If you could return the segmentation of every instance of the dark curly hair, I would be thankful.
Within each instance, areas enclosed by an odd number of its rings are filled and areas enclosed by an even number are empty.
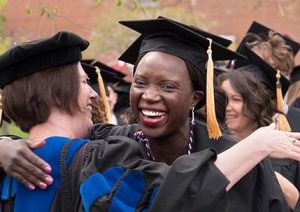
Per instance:
[[[255,122],[255,129],[261,127],[266,126],[272,123],[272,118],[274,113],[275,105],[274,101],[272,99],[272,94],[266,89],[264,84],[263,84],[251,73],[245,70],[245,67],[241,67],[241,68],[223,73],[218,76],[217,81],[219,88],[225,80],[229,80],[230,83],[233,89],[241,95],[244,101],[243,112],[244,115]]]

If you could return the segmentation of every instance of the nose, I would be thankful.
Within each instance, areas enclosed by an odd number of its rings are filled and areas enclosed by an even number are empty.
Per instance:
[[[226,111],[230,111],[232,108],[232,101],[228,100],[226,107]]]
[[[153,87],[150,87],[145,90],[144,91],[143,96],[142,94],[142,99],[144,99],[146,101],[152,101],[154,102],[160,100],[161,97],[159,92],[158,89],[152,86]]]
[[[95,100],[97,96],[98,98],[98,94],[94,91],[96,90],[92,89],[93,88],[89,86],[90,88],[90,98],[94,100],[94,98]]]

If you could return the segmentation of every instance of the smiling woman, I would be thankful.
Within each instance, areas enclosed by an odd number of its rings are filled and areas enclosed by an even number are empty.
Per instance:
[[[234,70],[226,72],[218,76],[218,83],[225,92],[227,96],[228,100],[226,108],[226,124],[229,131],[232,136],[238,140],[243,139],[252,133],[256,128],[267,126],[272,123],[272,119],[275,108],[275,105],[271,98],[271,93],[265,88],[263,84],[259,82],[257,78],[252,74],[242,70],[240,67],[241,70]]]
[[[81,176],[85,181],[80,184],[80,194],[89,194],[88,198],[83,198],[83,203],[85,210],[110,211],[131,211],[136,210],[167,211],[289,211],[285,200],[268,159],[263,159],[269,156],[286,157],[300,160],[299,142],[291,142],[298,134],[291,133],[287,136],[275,130],[270,126],[258,130],[246,138],[243,142],[237,143],[228,137],[218,134],[212,135],[209,122],[214,117],[213,113],[208,116],[208,125],[193,118],[193,111],[205,105],[207,96],[207,111],[215,112],[209,109],[214,108],[212,78],[213,60],[225,60],[244,57],[223,47],[224,39],[212,34],[185,25],[163,17],[155,19],[139,21],[124,21],[123,24],[141,33],[140,37],[124,52],[120,59],[135,65],[133,82],[130,93],[130,102],[137,124],[121,126],[107,125],[102,124],[95,126],[90,136],[94,139],[114,139],[113,145],[123,147],[117,151],[99,149],[99,155],[107,153],[108,158],[102,158],[97,154],[89,154],[86,160],[88,166],[83,168]],[[15,146],[6,140],[0,143],[0,161],[5,164],[5,168],[10,167],[4,156],[20,161],[19,153],[14,157],[3,150],[9,148],[15,150]],[[140,163],[137,169],[124,172],[122,164],[129,164],[125,159],[132,150],[139,150],[131,159],[136,163]],[[31,183],[39,180],[43,177],[36,177],[36,173],[30,174],[20,171],[23,178],[30,178]],[[33,157],[38,163],[38,174],[45,164],[35,156]],[[116,136],[124,135],[135,140],[116,138]],[[28,150],[25,155],[31,158],[33,154]],[[15,166],[18,171],[25,167],[21,165]],[[207,81],[206,87],[206,75],[210,76]],[[73,192],[78,195],[76,187]],[[119,166],[112,168],[111,164]],[[261,145],[256,145],[259,140]],[[146,172],[135,172],[139,170]]]
[[[104,137],[112,135],[124,135],[133,138],[142,144],[147,155],[148,159],[172,164],[182,155],[200,151],[210,147],[221,153],[236,144],[225,135],[215,140],[211,139],[206,124],[194,120],[190,116],[194,110],[199,108],[205,104],[205,97],[209,97],[210,93],[206,91],[206,65],[209,57],[206,52],[209,45],[207,37],[212,39],[212,57],[217,60],[224,60],[232,58],[239,58],[240,56],[222,46],[223,40],[217,36],[204,32],[165,18],[161,17],[155,20],[133,21],[123,21],[122,24],[142,34],[140,35],[122,55],[120,59],[135,65],[133,80],[130,92],[130,105],[138,125],[125,126],[121,127],[113,126],[98,126],[94,129],[95,137]],[[228,191],[229,202],[226,208],[229,211],[268,211],[274,207],[285,212],[285,200],[276,181],[269,161],[263,161],[250,172]],[[165,207],[170,208],[175,211],[185,207],[182,199],[176,206],[171,200],[167,206],[166,199],[159,198],[152,209],[156,212]],[[175,190],[162,189],[159,197],[166,196]],[[264,194],[259,199],[255,197],[258,193]],[[176,192],[181,193],[180,185]],[[238,179],[229,179],[233,183]]]

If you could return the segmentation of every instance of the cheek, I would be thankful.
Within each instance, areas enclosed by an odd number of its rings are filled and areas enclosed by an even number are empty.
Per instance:
[[[136,89],[131,89],[130,91],[129,102],[130,100],[130,105],[133,110],[137,107],[139,98],[141,97],[141,93],[136,91]]]

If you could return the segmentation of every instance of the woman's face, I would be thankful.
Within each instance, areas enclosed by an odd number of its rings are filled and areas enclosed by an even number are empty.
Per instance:
[[[82,130],[86,130],[86,133],[93,126],[92,117],[92,102],[97,96],[96,92],[88,85],[87,80],[88,82],[88,77],[84,71],[80,63],[78,63],[79,79],[80,84],[79,89],[78,103],[80,110],[78,113],[76,113],[77,116],[80,121],[80,126]]]
[[[156,51],[147,53],[140,61],[135,72],[130,92],[130,104],[134,115],[141,129],[147,137],[152,138],[165,137],[170,135],[174,135],[188,129],[186,129],[189,113],[193,105],[197,100],[197,96],[193,90],[190,78],[184,60],[172,55]]]
[[[239,138],[242,139],[252,133],[252,132],[254,128],[254,121],[245,116],[243,112],[244,102],[243,97],[236,90],[235,91],[231,85],[229,80],[228,79],[223,81],[221,85],[222,89],[224,90],[226,94],[228,99],[228,103],[226,107],[226,124],[230,132],[230,134],[235,135]]]

